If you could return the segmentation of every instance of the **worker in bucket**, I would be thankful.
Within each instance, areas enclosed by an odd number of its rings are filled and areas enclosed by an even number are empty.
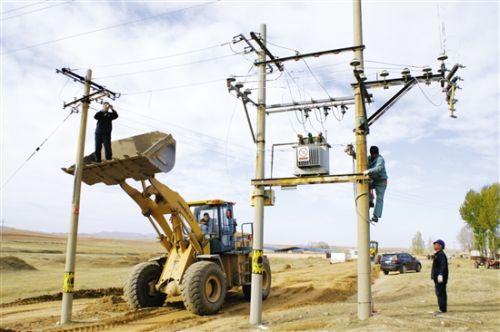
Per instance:
[[[386,171],[384,158],[379,154],[379,150],[377,146],[371,146],[369,152],[370,150],[370,155],[368,157],[368,169],[362,174],[369,175],[371,179],[369,186],[370,190],[370,207],[374,207],[373,215],[371,219],[372,222],[378,222],[379,218],[381,218],[383,209],[384,195],[386,190],[388,177]],[[375,191],[376,199],[375,204],[373,204],[373,190]]]
[[[445,247],[445,242],[440,239],[433,242],[435,252],[431,272],[431,278],[435,284],[435,293],[437,297],[439,309],[439,312],[433,312],[434,314],[438,314],[447,312],[447,294],[446,287],[448,279],[448,266],[447,257],[443,250]]]
[[[106,160],[112,160],[111,138],[112,126],[112,121],[118,118],[118,113],[114,110],[112,105],[107,102],[104,102],[102,110],[96,113],[94,117],[97,121],[95,133],[95,161],[99,163],[102,161],[101,151],[104,144],[105,156]]]

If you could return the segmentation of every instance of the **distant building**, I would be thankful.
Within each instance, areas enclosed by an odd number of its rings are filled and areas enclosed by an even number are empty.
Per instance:
[[[276,253],[304,253],[304,248],[298,247],[286,247],[284,248],[275,249],[274,251]]]

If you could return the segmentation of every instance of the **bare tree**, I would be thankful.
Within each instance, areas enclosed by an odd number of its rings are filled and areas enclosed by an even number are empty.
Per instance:
[[[473,247],[474,236],[470,226],[466,225],[464,225],[461,229],[457,236],[457,241],[458,241],[460,245],[462,250],[467,252],[471,250]]]
[[[419,255],[423,254],[423,253],[425,249],[425,245],[421,232],[417,232],[413,238],[412,241],[412,246],[411,248],[413,253]]]

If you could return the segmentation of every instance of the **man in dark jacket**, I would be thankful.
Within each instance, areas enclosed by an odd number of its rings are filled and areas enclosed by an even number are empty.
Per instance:
[[[104,144],[105,153],[105,157],[107,161],[112,159],[111,139],[112,125],[112,121],[118,118],[118,114],[108,102],[103,103],[103,110],[96,113],[94,117],[97,121],[97,124],[95,132],[95,152],[96,162],[101,163],[101,153],[102,147]]]
[[[433,243],[435,252],[432,267],[431,274],[431,278],[435,284],[435,292],[437,297],[439,309],[441,313],[447,312],[447,296],[446,287],[448,279],[448,266],[446,254],[443,251],[445,244],[443,240],[437,240]]]

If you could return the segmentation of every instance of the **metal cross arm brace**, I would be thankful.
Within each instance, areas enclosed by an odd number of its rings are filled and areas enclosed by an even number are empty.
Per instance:
[[[395,103],[405,94],[416,84],[416,80],[410,80],[410,81],[406,83],[402,89],[400,90],[393,96],[368,118],[367,122],[369,127],[370,126],[377,120]]]
[[[92,93],[87,96],[84,96],[71,102],[63,104],[63,108],[68,108],[66,107],[72,106],[81,102],[90,102],[90,101],[99,99],[106,96],[109,96],[107,92],[100,90],[102,91],[97,91]]]
[[[284,62],[292,60],[297,61],[304,58],[313,57],[318,57],[323,55],[332,54],[338,54],[344,52],[362,50],[366,47],[363,45],[358,45],[360,46],[355,46],[336,49],[301,54],[297,54],[293,56],[291,56],[280,58],[271,57],[270,56],[271,60],[261,61],[257,61],[253,64],[257,65],[274,63],[278,66],[282,66],[281,62]]]
[[[63,68],[61,69],[56,69],[56,73],[60,73],[71,78],[76,81],[78,81],[83,84],[85,83],[85,78],[71,71],[71,69],[67,68]],[[114,92],[108,89],[103,86],[92,81],[90,81],[90,87],[94,90],[102,91],[106,91],[111,99],[114,100],[119,97],[122,94]]]
[[[312,176],[293,177],[285,178],[277,178],[259,179],[255,179],[251,180],[251,184],[255,186],[267,186],[294,187],[298,185],[325,184],[339,183],[358,182],[366,182],[370,180],[369,176],[365,175],[361,173],[355,173],[353,174],[340,174],[334,175]]]
[[[240,34],[238,35],[233,37],[233,44],[239,43],[239,42],[243,41],[247,44],[247,48],[251,51],[257,54],[259,54],[259,53],[246,37],[242,34]],[[273,73],[273,69],[271,65],[268,65],[269,73]]]
[[[362,122],[358,125],[358,130],[363,130],[366,135],[369,134],[369,127],[366,120],[367,119],[367,115],[365,102],[366,98],[371,103],[371,99],[364,84],[365,77],[361,77],[359,70],[354,70],[354,75],[358,83],[359,88],[359,92],[361,95],[361,103],[363,114],[363,118]]]
[[[284,71],[284,68],[280,61],[272,54],[262,42],[260,38],[253,32],[250,32],[250,35],[253,40],[258,44],[261,49],[265,51],[266,55],[273,61],[268,62],[264,61],[256,61],[254,64],[257,66],[263,64],[274,63],[280,71]]]

